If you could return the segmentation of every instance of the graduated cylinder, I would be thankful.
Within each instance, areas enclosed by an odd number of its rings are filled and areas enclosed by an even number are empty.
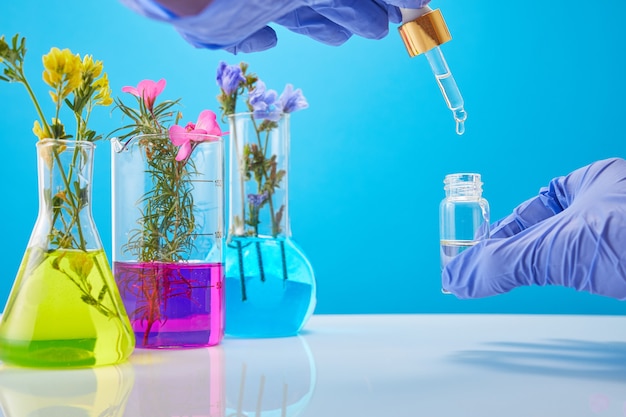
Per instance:
[[[175,159],[178,150],[166,134],[136,136],[125,142],[112,141],[114,275],[136,336],[138,348],[175,348],[208,346],[218,344],[223,334],[223,266],[222,257],[223,231],[223,141],[221,137],[205,135],[193,139],[194,148],[188,157],[180,161]]]

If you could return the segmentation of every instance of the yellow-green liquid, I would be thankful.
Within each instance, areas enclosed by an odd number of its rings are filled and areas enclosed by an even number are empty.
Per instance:
[[[4,362],[23,366],[42,367],[73,367],[94,366],[118,363],[126,359],[133,352],[135,340],[104,251],[58,250],[47,252],[31,247],[25,254],[5,310],[0,320],[0,359]]]

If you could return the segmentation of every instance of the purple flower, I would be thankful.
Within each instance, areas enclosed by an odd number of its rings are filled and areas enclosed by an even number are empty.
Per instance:
[[[258,208],[267,198],[268,194],[266,190],[263,194],[248,194],[248,199],[250,204],[252,204],[254,208]]]
[[[267,90],[264,81],[258,80],[254,89],[250,92],[249,97],[249,104],[253,107],[255,111],[270,111],[275,102],[277,97],[277,92],[273,90]]]
[[[246,81],[243,75],[242,70],[239,66],[235,65],[228,65],[224,62],[222,60],[219,64],[217,71],[217,83],[220,88],[226,95],[230,95],[234,93],[240,86],[240,85]]]
[[[281,104],[277,102],[277,92],[273,90],[267,90],[264,81],[258,80],[254,89],[250,92],[248,100],[249,104],[253,107],[255,118],[267,119],[275,121],[281,118],[281,109],[275,104]]]
[[[291,113],[308,107],[308,103],[306,99],[303,95],[301,89],[297,89],[294,91],[292,84],[287,84],[283,92],[280,96],[279,101],[280,102],[279,106],[284,113]]]

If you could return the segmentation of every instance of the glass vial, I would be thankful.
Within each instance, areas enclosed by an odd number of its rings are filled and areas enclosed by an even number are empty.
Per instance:
[[[440,205],[440,257],[442,270],[451,259],[469,247],[473,246],[479,241],[489,237],[489,205],[487,200],[482,197],[482,184],[480,174],[472,173],[458,173],[447,175],[444,180],[444,188],[446,195]]]

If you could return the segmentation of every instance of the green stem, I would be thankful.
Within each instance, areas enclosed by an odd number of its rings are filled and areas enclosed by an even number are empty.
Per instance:
[[[72,225],[76,223],[78,231],[80,241],[79,245],[81,250],[86,250],[84,237],[82,233],[82,229],[80,223],[79,212],[81,208],[76,205],[76,201],[74,199],[74,195],[70,187],[70,184],[68,179],[63,168],[59,155],[55,149],[53,152],[61,174],[64,185],[67,191],[67,200],[72,210],[72,223],[69,224],[67,228],[71,229]],[[74,163],[75,163],[78,151],[78,148],[76,148],[73,158],[72,167]],[[52,229],[55,225],[51,225]]]
[[[272,236],[275,237],[278,233],[279,227],[276,223],[275,212],[273,205],[273,191],[271,192],[268,191],[268,199],[270,208],[270,212],[272,227]],[[263,149],[263,153],[264,157],[266,157],[269,138],[270,132],[266,132],[265,141],[265,146]],[[269,178],[266,172],[265,172],[266,182]]]
[[[237,251],[238,255],[238,262],[240,277],[242,297],[242,301],[246,301],[247,297],[245,278],[244,266],[242,248],[242,244],[240,240],[236,240]]]
[[[94,258],[94,262],[99,274],[99,275],[102,279],[102,285],[108,287],[106,291],[108,295],[113,306],[117,304],[115,299],[114,299],[108,286],[108,284],[105,278],[104,272],[99,263],[97,258],[95,256]],[[111,313],[116,317],[120,316],[119,315],[117,311],[112,311]],[[102,308],[106,308],[103,305]]]
[[[174,230],[172,238],[172,241],[175,242],[178,240],[178,234],[181,222],[182,212],[182,208],[180,204],[180,198],[176,198],[173,205],[174,215]],[[174,179],[173,190],[173,194],[177,196],[181,196],[181,188],[184,181],[182,180],[183,174],[184,164],[178,164],[175,168],[176,176]],[[191,207],[193,207],[193,203],[191,203]],[[167,219],[163,219],[164,223]]]
[[[265,141],[265,147],[261,149],[263,149],[263,156],[266,157],[267,157],[266,152],[267,154],[267,149],[268,145],[269,137],[270,132],[266,132]]]
[[[21,68],[20,67],[19,72],[21,77],[22,83],[25,87],[35,107],[39,117],[41,120],[43,125],[46,132],[50,132],[50,128],[46,120],[42,110],[31,87],[26,78]]]
[[[98,310],[99,312],[107,317],[118,317],[118,314],[114,311],[112,311],[106,307],[100,302],[95,299],[88,290],[87,290],[78,282],[71,276],[69,272],[59,269],[59,272],[63,273],[71,282],[75,284],[79,291],[83,293],[84,296],[90,299],[95,301],[93,303],[88,303]],[[96,260],[94,259],[95,262],[102,277],[102,272]],[[103,280],[104,285],[107,285],[105,281]],[[110,291],[107,290],[110,296]]]
[[[75,140],[78,141],[82,140],[82,132],[83,128],[82,119],[78,113],[75,113],[76,125],[77,127]]]
[[[263,146],[259,129],[253,114],[250,116],[253,123],[255,131],[257,138],[258,144],[264,157],[266,157],[268,137],[269,137],[269,132],[267,132],[265,146]],[[272,233],[273,237],[276,237],[278,228],[276,224],[272,196],[273,198],[273,192],[268,191],[268,197],[272,229]],[[269,178],[267,172],[263,169],[263,175],[266,182]],[[260,194],[261,184],[259,184],[259,192]]]
[[[197,172],[192,156],[196,146],[194,145],[188,158],[182,161],[175,161],[172,156],[177,149],[162,137],[156,144],[145,144],[150,147],[146,162],[148,166],[146,172],[151,178],[153,185],[152,189],[142,196],[140,203],[145,205],[142,211],[141,229],[133,229],[125,248],[139,255],[142,261],[151,261],[158,260],[172,262],[185,259],[185,253],[194,247],[193,238],[195,228],[193,188],[193,177]]]
[[[241,154],[239,153],[239,149],[237,141],[236,124],[237,126],[236,116],[232,116],[233,124],[232,128],[233,132],[234,147],[237,155],[237,159],[239,163],[240,181],[240,187],[241,209],[241,220],[245,226],[245,192],[244,188],[245,180],[244,182],[245,173],[243,169],[242,152],[243,154],[243,142],[242,145]]]
[[[260,213],[258,212],[260,211],[259,207],[254,208],[254,204],[250,203],[250,209],[251,217],[250,221],[254,224],[254,230],[255,236],[258,236],[258,226],[260,221],[259,218]]]
[[[272,226],[272,236],[275,237],[278,233],[279,226],[276,224],[275,213],[273,203],[273,192],[268,192],[268,200],[270,209],[270,213]]]
[[[57,100],[55,104],[56,108],[55,111],[55,118],[58,122],[60,114],[60,110],[62,106],[63,101],[61,97],[62,88],[62,84],[58,86],[57,87],[57,92],[56,90]],[[58,139],[57,134],[57,132],[52,132],[54,139]]]
[[[78,147],[77,146],[74,151],[74,153],[72,157],[72,161],[69,167],[69,170],[67,176],[70,180],[74,175],[74,167],[76,164],[79,151]],[[61,166],[60,161],[59,162],[59,166]],[[69,179],[68,182],[69,184]]]
[[[254,114],[251,114],[251,120],[252,120],[255,131],[257,138],[257,140],[259,147],[263,152],[265,155],[265,149],[262,145],[261,143],[261,139],[259,129],[255,119],[254,118]]]
[[[85,115],[84,119],[81,114],[76,116],[80,117],[81,122],[82,120],[82,125],[85,131],[87,130],[87,126],[89,125],[89,120],[91,112],[93,108],[93,103],[91,99],[91,97],[86,106]]]

